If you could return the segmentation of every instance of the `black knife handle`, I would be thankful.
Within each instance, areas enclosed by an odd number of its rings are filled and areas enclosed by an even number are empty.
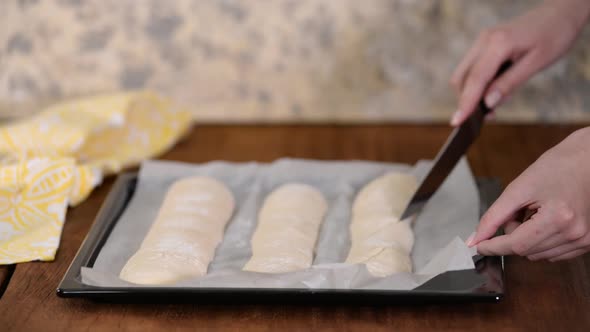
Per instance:
[[[512,60],[508,60],[501,64],[501,65],[497,72],[492,80],[493,81],[494,81],[501,76],[511,67],[513,63]],[[485,96],[483,96],[480,101],[479,104],[479,108],[483,114],[484,116],[493,111],[489,108],[488,108],[485,102]]]

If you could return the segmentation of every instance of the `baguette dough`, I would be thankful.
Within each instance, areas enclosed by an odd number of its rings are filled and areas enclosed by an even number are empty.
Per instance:
[[[414,242],[414,237],[409,220],[400,221],[401,214],[417,188],[417,181],[413,175],[392,172],[384,175],[372,181],[361,190],[353,202],[352,219],[350,226],[351,246],[346,262],[352,264],[364,263],[371,274],[375,276],[382,277],[401,272],[412,272],[412,266],[410,255]]]
[[[174,183],[168,191],[163,203],[155,220],[139,249],[128,261],[120,273],[120,278],[133,283],[146,285],[171,284],[188,278],[202,276],[207,273],[208,266],[214,255],[216,248],[223,236],[225,227],[233,212],[235,204],[234,198],[230,190],[223,184],[213,178],[196,176],[180,180]]]
[[[324,197],[317,189],[305,184],[292,183],[283,185],[268,195],[258,216],[258,225],[251,240],[252,256],[242,270],[247,271],[269,273],[281,273],[302,270],[310,267],[313,260],[315,246],[321,223],[327,210],[327,203]]]
[[[403,173],[391,172],[375,179],[365,186],[359,193],[353,203],[353,219],[365,219],[371,217],[384,217],[391,216],[399,218],[417,188],[417,179],[412,175]]]

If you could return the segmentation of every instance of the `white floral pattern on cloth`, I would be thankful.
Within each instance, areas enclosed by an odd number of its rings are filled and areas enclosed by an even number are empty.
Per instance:
[[[36,260],[48,261],[55,258],[68,205],[75,205],[83,201],[101,181],[103,176],[111,174],[138,163],[144,159],[156,156],[172,146],[191,126],[191,115],[186,111],[176,109],[170,101],[149,92],[132,92],[106,95],[71,101],[52,106],[28,120],[0,127],[0,265]]]

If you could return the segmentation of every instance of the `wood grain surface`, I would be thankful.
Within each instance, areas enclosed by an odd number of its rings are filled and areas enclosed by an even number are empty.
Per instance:
[[[4,265],[0,266],[0,300],[2,296],[2,295],[7,287],[15,268],[15,265]]]
[[[560,263],[532,262],[516,257],[508,257],[506,261],[507,279],[507,295],[502,302],[495,304],[364,306],[322,306],[311,303],[306,306],[272,305],[214,305],[176,304],[164,305],[142,304],[109,304],[80,299],[61,299],[56,296],[55,289],[76,253],[113,181],[109,179],[91,195],[87,201],[69,211],[60,248],[54,263],[18,263],[3,296],[0,300],[0,330],[4,331],[137,330],[146,331],[168,329],[191,330],[266,331],[395,331],[463,331],[590,331],[590,260],[588,256]],[[413,163],[422,158],[432,158],[448,134],[449,128],[441,126],[206,126],[197,128],[162,159],[202,162],[214,160],[247,161],[271,161],[284,156],[319,159],[357,159]],[[506,185],[547,149],[559,142],[577,128],[568,126],[487,126],[467,156],[476,176],[498,176]],[[8,276],[10,267],[0,267],[0,278]]]

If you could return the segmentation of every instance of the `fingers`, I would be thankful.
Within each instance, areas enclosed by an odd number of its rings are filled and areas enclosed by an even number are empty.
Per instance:
[[[485,240],[477,244],[477,251],[480,255],[487,256],[494,256],[513,255],[515,254],[512,248],[510,237],[510,235],[502,235],[493,238],[489,240]]]
[[[528,259],[534,261],[539,260],[550,259],[555,257],[560,256],[569,252],[579,249],[576,244],[570,243],[559,245],[550,249],[531,255],[527,256]]]
[[[578,250],[571,251],[562,255],[549,259],[552,262],[560,261],[564,260],[571,259],[584,254],[588,252],[588,249],[576,249]]]
[[[489,56],[484,56],[479,60],[473,64],[473,69],[466,73],[467,77],[461,87],[462,91],[460,97],[458,110],[453,116],[451,125],[460,125],[474,110],[479,102],[483,97],[487,107],[492,109],[500,105],[515,90],[521,86],[537,72],[542,69],[543,63],[539,60],[539,56],[534,52],[528,53],[515,61],[514,65],[502,75],[493,81],[492,80],[501,63],[512,56],[508,51],[498,51],[492,54],[487,49],[483,51]],[[479,69],[476,66],[486,66]]]
[[[472,113],[482,98],[486,88],[495,76],[502,63],[510,58],[511,50],[499,42],[495,43],[491,39],[491,43],[480,53],[478,58],[474,63],[467,76],[459,99],[458,115],[454,119],[460,123]],[[495,95],[490,95],[487,97],[500,98],[502,96]]]
[[[461,61],[453,73],[451,77],[451,83],[459,93],[463,88],[466,77],[475,60],[477,59],[486,39],[484,34],[481,34],[476,41]]]
[[[578,217],[570,205],[562,201],[551,201],[540,204],[527,205],[535,208],[528,210],[533,212],[532,217],[520,225],[514,218],[527,218],[529,214],[521,217],[517,213],[513,213],[512,219],[502,222],[504,216],[492,217],[486,220],[482,220],[481,224],[489,223],[488,227],[499,224],[504,226],[506,234],[489,240],[481,240],[477,245],[478,252],[483,255],[516,255],[525,256],[532,261],[548,259],[553,261],[574,257],[580,254],[579,250],[585,252],[590,250],[590,234],[586,220]],[[516,197],[518,185],[511,184],[507,190],[501,197]],[[496,213],[492,208],[501,210],[506,203],[499,199],[486,215],[492,215]],[[477,241],[477,236],[488,230],[481,231],[479,227],[473,242]],[[528,196],[520,196],[521,199]]]
[[[499,227],[509,222],[514,221],[514,217],[517,211],[527,202],[528,192],[523,190],[521,185],[516,182],[512,182],[482,217],[477,229],[476,234],[468,244],[468,246],[473,246],[484,240],[491,238],[495,234]]]
[[[486,91],[489,84],[493,79],[501,64],[507,60],[512,58],[514,51],[514,46],[510,43],[508,31],[502,30],[496,30],[491,32],[483,32],[453,74],[451,81],[455,88],[460,89],[459,106],[451,121],[451,125],[458,125],[464,121],[474,110]],[[502,97],[498,92],[487,96],[490,101],[496,102]]]
[[[521,225],[521,222],[515,221],[509,221],[504,227],[504,232],[507,234],[511,234],[517,227]]]
[[[547,220],[546,216],[537,214],[532,218],[516,227],[510,234],[500,236],[480,242],[477,247],[479,253],[483,255],[525,255],[532,248],[553,235],[552,231],[546,226]],[[514,225],[515,221],[512,221],[510,224]]]
[[[558,242],[548,249],[540,251],[536,253],[527,256],[527,258],[534,261],[547,259],[550,260],[563,256],[568,253],[579,250],[587,250],[588,247],[590,247],[590,235],[587,235],[584,237],[574,241],[569,241],[561,234],[557,234],[554,238],[554,242]]]
[[[504,74],[490,84],[485,93],[485,103],[490,108],[495,108],[510,94],[519,87],[538,71],[541,70],[541,63],[537,60],[537,56],[535,52],[527,54],[521,58]]]
[[[541,257],[537,258],[535,255],[539,254],[548,250],[559,246],[566,242],[563,238],[561,234],[556,233],[536,246],[526,253],[531,260],[535,260],[542,259]]]

